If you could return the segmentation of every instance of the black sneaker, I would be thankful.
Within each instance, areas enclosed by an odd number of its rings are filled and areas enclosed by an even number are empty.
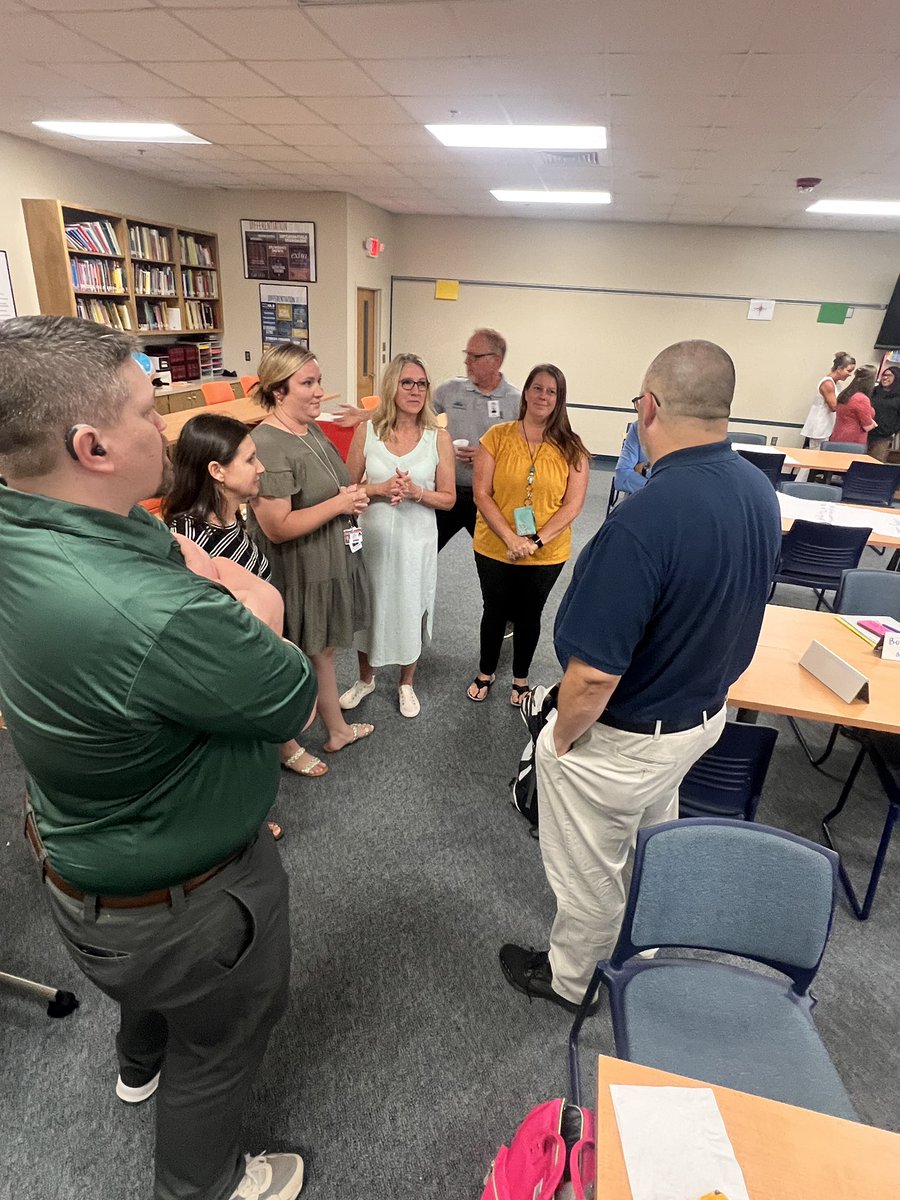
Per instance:
[[[505,944],[501,949],[499,955],[501,966],[508,981],[511,985],[531,998],[540,998],[548,1000],[573,1013],[578,1011],[580,1004],[566,999],[552,988],[552,972],[547,951],[538,951],[513,944]],[[595,1000],[587,1012],[593,1013],[598,1006],[600,1000]]]

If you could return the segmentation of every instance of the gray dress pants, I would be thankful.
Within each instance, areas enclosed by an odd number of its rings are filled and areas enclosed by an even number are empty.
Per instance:
[[[97,908],[89,898],[77,902],[46,882],[51,912],[71,956],[87,977],[120,1005],[121,1020],[117,1043],[120,1068],[138,1068],[150,1079],[161,1066],[161,1079],[156,1097],[155,1200],[228,1200],[245,1173],[240,1136],[244,1108],[271,1031],[286,1006],[290,959],[287,880],[273,839],[265,827],[238,859],[188,895],[173,888],[174,904],[132,909]]]

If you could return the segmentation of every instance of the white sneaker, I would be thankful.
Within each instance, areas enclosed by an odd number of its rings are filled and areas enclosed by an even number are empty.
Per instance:
[[[411,685],[399,685],[399,705],[401,714],[407,718],[413,718],[420,714],[420,704],[416,695]]]
[[[375,680],[374,676],[370,683],[365,683],[358,679],[352,686],[339,697],[339,704],[342,710],[348,710],[356,708],[362,700],[374,690],[375,686]]]
[[[265,1152],[254,1157],[245,1154],[246,1166],[244,1177],[228,1200],[295,1200],[302,1188],[304,1167],[302,1158],[296,1154],[289,1153],[269,1154]]]
[[[139,1104],[150,1098],[157,1090],[160,1078],[160,1071],[143,1086],[130,1086],[124,1082],[121,1075],[118,1076],[115,1088],[115,1092],[118,1098],[129,1104]]]

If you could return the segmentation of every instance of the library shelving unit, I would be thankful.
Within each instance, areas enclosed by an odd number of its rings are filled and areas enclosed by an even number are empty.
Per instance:
[[[221,345],[219,339],[224,323],[219,283],[218,239],[212,233],[155,223],[142,218],[97,210],[52,199],[22,199],[22,203],[41,313],[84,317],[150,339],[181,337],[203,344],[202,358],[211,372],[216,349],[221,370]]]

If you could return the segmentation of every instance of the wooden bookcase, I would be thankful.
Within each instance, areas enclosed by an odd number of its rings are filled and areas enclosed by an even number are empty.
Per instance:
[[[213,233],[161,224],[126,215],[101,211],[52,199],[22,199],[23,210],[41,312],[54,315],[81,316],[149,338],[203,337],[223,332],[224,322],[219,277],[218,241]]]

